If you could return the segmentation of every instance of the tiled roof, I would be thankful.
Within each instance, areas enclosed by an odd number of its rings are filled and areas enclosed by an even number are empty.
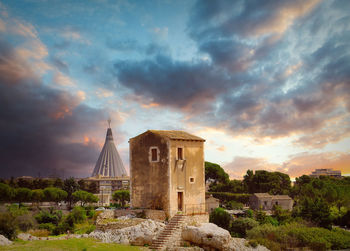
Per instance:
[[[183,131],[171,130],[149,130],[149,132],[171,139],[178,140],[184,140],[201,141],[205,142],[205,139],[199,137],[188,133]]]

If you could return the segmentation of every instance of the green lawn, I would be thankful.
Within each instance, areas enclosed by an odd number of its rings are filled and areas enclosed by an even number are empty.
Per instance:
[[[109,251],[139,251],[144,249],[139,247],[133,246],[129,246],[117,244],[103,243],[95,241],[97,240],[84,238],[82,239],[55,240],[28,241],[15,241],[14,244],[7,246],[0,246],[0,250],[17,251],[69,251],[104,251],[108,250]]]

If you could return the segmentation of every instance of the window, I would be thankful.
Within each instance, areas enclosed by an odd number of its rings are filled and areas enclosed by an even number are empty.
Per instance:
[[[184,159],[183,156],[183,148],[177,148],[177,155],[178,159],[177,157],[178,160],[183,160]]]
[[[191,182],[189,183],[194,183],[195,180],[194,177],[190,177],[189,181]]]
[[[150,147],[149,154],[149,161],[152,162],[159,162],[159,151],[158,147]]]
[[[275,205],[278,205],[278,201],[277,202],[276,200]]]
[[[266,206],[267,205],[267,201],[264,201],[264,205]]]
[[[154,148],[152,150],[151,148],[152,157],[152,161],[157,161],[157,150],[158,149]]]

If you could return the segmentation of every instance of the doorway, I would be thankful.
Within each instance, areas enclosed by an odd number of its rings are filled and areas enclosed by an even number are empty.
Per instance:
[[[178,211],[183,211],[183,192],[178,192]]]

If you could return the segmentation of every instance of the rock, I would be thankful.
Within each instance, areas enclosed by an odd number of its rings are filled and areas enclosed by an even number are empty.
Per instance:
[[[103,242],[110,243],[115,242],[113,243],[127,244],[138,245],[142,246],[146,244],[150,245],[152,243],[152,239],[166,226],[162,223],[151,220],[145,220],[136,225],[119,229],[111,229],[104,231],[96,230],[89,234],[89,237],[95,238],[100,240]]]
[[[249,251],[270,251],[266,247],[259,245],[255,248],[254,248],[245,244],[248,242],[245,239],[241,238],[231,238],[231,240],[228,246],[226,246],[224,250],[227,251],[232,250]]]
[[[24,241],[32,240],[32,236],[30,234],[26,233],[22,233],[18,234],[17,238]]]
[[[204,251],[204,249],[199,247],[174,247],[170,248],[167,248],[167,251]]]
[[[0,236],[0,246],[11,245],[12,243],[12,241],[8,240],[5,236],[1,235]]]
[[[183,229],[182,236],[183,240],[192,242],[200,246],[206,246],[217,249],[222,250],[230,244],[231,238],[230,234],[227,230],[223,229],[212,223],[203,223],[198,226],[200,227],[191,226],[187,226]]]

